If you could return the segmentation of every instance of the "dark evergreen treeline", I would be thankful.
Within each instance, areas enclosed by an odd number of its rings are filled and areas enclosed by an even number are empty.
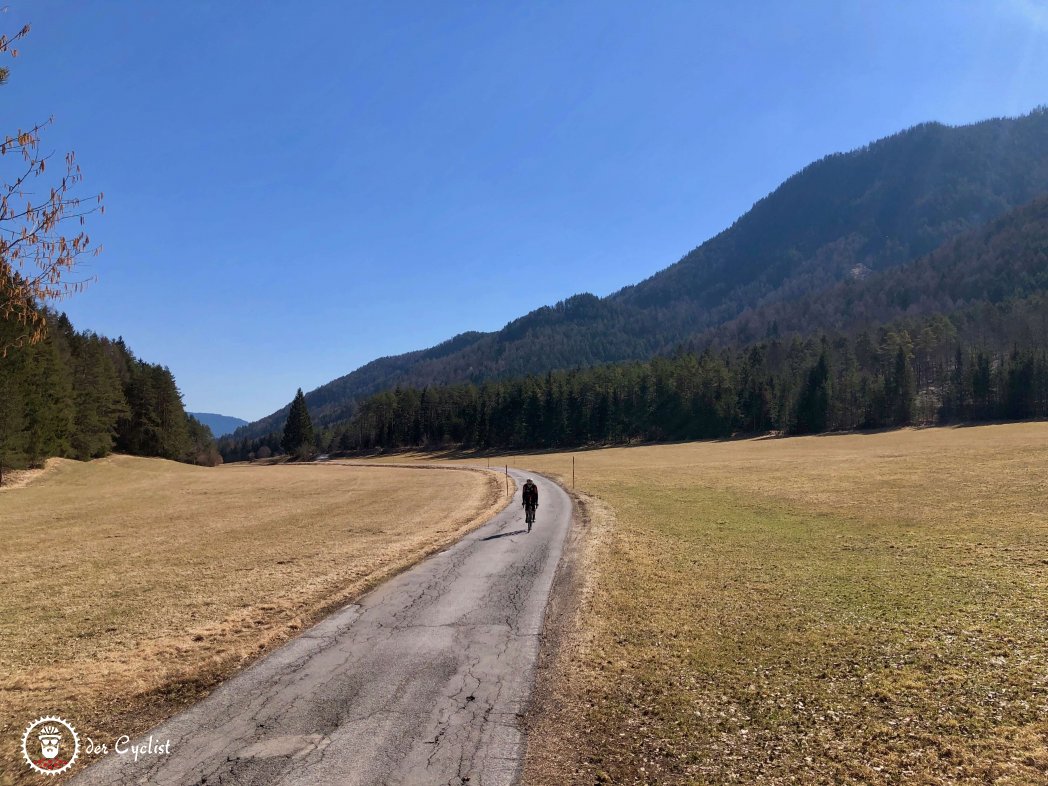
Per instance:
[[[1048,417],[1048,353],[1041,332],[1048,316],[1048,297],[1037,297],[884,327],[852,336],[826,333],[811,337],[774,338],[739,349],[680,350],[671,357],[485,383],[397,389],[366,398],[353,418],[326,428],[317,435],[317,450],[324,452],[453,445],[481,448],[559,448],[595,443],[621,443],[636,440],[688,440],[773,431],[795,434],[967,421]],[[280,452],[278,433],[259,440],[226,440],[219,444],[227,461],[247,459],[261,451]]]
[[[47,313],[48,329],[43,342],[28,346],[10,346],[20,333],[17,325],[0,320],[0,346],[9,346],[5,355],[0,354],[0,467],[15,468],[40,465],[46,458],[57,456],[84,460],[104,456],[113,451],[211,465],[222,462],[209,429],[185,414],[179,390],[169,369],[137,359],[120,338],[116,341],[88,332],[76,332],[66,316]]]

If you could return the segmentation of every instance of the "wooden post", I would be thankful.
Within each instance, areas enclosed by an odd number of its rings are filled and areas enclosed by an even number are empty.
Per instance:
[[[508,482],[509,478],[508,473],[508,465],[506,465],[505,470],[505,475],[506,491],[508,497],[509,495],[509,487]]]
[[[576,457],[572,456],[572,485],[573,491],[575,488],[575,458]]]

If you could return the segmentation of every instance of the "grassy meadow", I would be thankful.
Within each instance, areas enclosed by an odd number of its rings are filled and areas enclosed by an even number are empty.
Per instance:
[[[258,466],[238,465],[208,469],[161,460],[117,456],[88,463],[55,460],[44,474],[22,487],[0,490],[0,534],[5,567],[0,576],[0,767],[8,781],[32,778],[17,750],[24,725],[42,714],[60,714],[97,742],[140,731],[205,693],[215,682],[393,573],[461,536],[505,504],[503,483],[493,473],[323,464]]]
[[[1048,782],[1048,423],[1029,423],[965,428],[618,448],[575,453],[577,482],[594,534],[591,574],[575,642],[562,648],[553,678],[558,710],[532,730],[525,783],[706,784],[1036,784]],[[570,454],[510,456],[509,463],[571,479]]]

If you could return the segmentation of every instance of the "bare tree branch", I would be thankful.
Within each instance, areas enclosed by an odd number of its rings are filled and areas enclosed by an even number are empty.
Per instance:
[[[48,181],[48,165],[55,153],[41,153],[42,134],[54,121],[50,118],[27,129],[0,135],[0,316],[23,327],[18,337],[0,346],[0,356],[12,347],[41,341],[47,322],[38,306],[45,301],[64,298],[83,290],[92,279],[73,279],[70,275],[85,254],[98,255],[102,246],[92,244],[85,228],[86,216],[104,213],[103,194],[87,198],[77,195],[76,189],[82,182],[83,176],[72,151],[64,156],[64,171],[56,181]],[[28,25],[12,36],[0,35],[0,54],[18,55],[13,44],[28,35]],[[20,158],[22,163],[6,177],[3,166],[8,156]],[[29,185],[39,179],[43,188],[31,191]],[[5,68],[0,73],[4,79],[8,75]]]

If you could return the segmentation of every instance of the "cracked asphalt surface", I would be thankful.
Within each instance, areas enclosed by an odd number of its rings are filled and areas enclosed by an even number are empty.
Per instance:
[[[525,749],[520,719],[532,685],[545,607],[571,519],[571,500],[563,489],[543,477],[510,470],[518,485],[514,501],[496,517],[447,549],[383,584],[229,680],[203,700],[130,744],[170,740],[170,755],[108,755],[75,778],[75,784],[462,784],[492,786],[516,782]],[[534,530],[527,534],[519,493],[526,476],[539,485],[540,505]]]

